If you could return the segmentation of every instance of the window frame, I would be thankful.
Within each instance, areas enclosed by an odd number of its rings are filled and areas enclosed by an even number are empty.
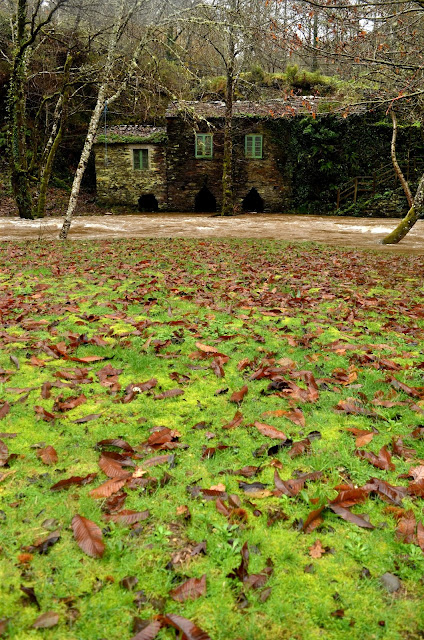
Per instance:
[[[195,133],[195,158],[200,159],[213,159],[213,134],[209,133]],[[199,143],[200,141],[203,145],[204,150],[206,146],[205,143],[206,138],[210,140],[210,154],[202,153],[199,152]],[[199,140],[203,137],[203,141]]]
[[[263,159],[263,134],[245,134],[245,158],[250,159]],[[248,138],[252,139],[252,154],[248,154]],[[260,141],[260,155],[256,155],[256,141],[258,138]]]
[[[146,171],[150,169],[150,156],[149,149],[145,147],[139,148],[132,148],[132,165],[134,171]],[[142,166],[141,160],[143,156],[142,152],[146,152],[145,156],[146,160],[146,166]],[[140,166],[136,166],[136,154],[140,154],[138,155],[140,162]]]

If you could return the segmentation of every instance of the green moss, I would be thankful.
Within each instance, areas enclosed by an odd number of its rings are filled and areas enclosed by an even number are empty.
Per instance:
[[[424,321],[420,315],[422,258],[344,251],[311,244],[287,245],[272,241],[163,240],[80,242],[53,248],[34,243],[0,245],[1,298],[15,297],[14,305],[4,307],[0,368],[0,405],[7,399],[12,409],[1,421],[1,432],[18,434],[3,441],[16,456],[0,473],[13,473],[1,479],[0,617],[10,618],[6,637],[17,639],[81,640],[130,638],[133,616],[149,619],[165,610],[192,619],[215,640],[317,640],[418,639],[424,624],[422,608],[424,557],[419,548],[396,539],[397,521],[377,495],[352,508],[353,513],[366,514],[377,528],[364,531],[326,511],[323,525],[308,535],[299,531],[299,520],[336,495],[335,485],[348,481],[361,486],[372,476],[407,486],[403,475],[424,456],[424,442],[409,435],[423,419],[401,391],[396,399],[403,404],[390,407],[373,406],[371,400],[392,390],[385,378],[393,372],[362,363],[365,353],[392,360],[403,368],[394,375],[408,385],[421,386]],[[150,517],[135,528],[104,522],[104,500],[93,500],[89,491],[107,479],[99,467],[98,441],[121,436],[138,452],[134,464],[167,451],[147,452],[142,444],[159,424],[178,431],[186,449],[174,449],[175,464],[151,467],[146,476],[158,478],[158,486],[127,491],[126,509],[151,511]],[[296,402],[305,415],[305,429],[271,411],[292,408],[288,395],[269,392],[270,379],[249,379],[264,359],[277,361],[292,358],[296,371],[311,371],[320,385],[318,402]],[[378,430],[367,449],[376,453],[396,435],[416,451],[413,461],[394,456],[395,471],[377,469],[356,456],[352,427]],[[239,487],[239,480],[260,481],[273,490],[276,459],[283,480],[300,472],[323,471],[322,480],[308,483],[296,497],[250,496]],[[191,497],[186,488],[193,484],[206,488],[220,483],[240,497],[248,522],[232,525],[217,509],[214,501]],[[77,512],[101,526],[106,549],[102,560],[85,556],[73,538],[69,523]],[[296,441],[316,429],[323,435],[303,454],[292,459],[286,447],[268,456],[266,450],[275,443],[257,431],[254,421],[268,422]],[[249,573],[260,573],[269,557],[275,565],[268,598],[227,575],[240,564],[240,549],[246,541],[250,549]],[[207,575],[207,594],[196,600],[176,603],[168,593],[186,578]],[[91,380],[74,388],[52,387],[50,398],[40,396],[43,382],[58,382],[58,371],[84,367]],[[55,519],[62,538],[44,555],[35,554],[27,566],[21,562],[25,548],[48,535],[46,519]],[[48,423],[36,416],[34,405],[52,412],[54,401],[84,393],[87,402]],[[335,404],[352,396],[364,403],[363,395],[385,420],[334,412]],[[228,358],[221,379],[210,368],[210,359],[198,356],[199,343],[215,347]],[[97,471],[95,483],[56,493],[49,489],[58,480]],[[171,555],[205,539],[208,551],[170,569]],[[139,393],[131,403],[121,403],[126,386],[155,377],[159,383],[152,393]],[[240,408],[245,420],[236,429],[222,430],[239,408],[228,397],[247,383],[249,391]],[[70,357],[101,356],[105,361],[84,363],[52,357],[46,347],[65,342]],[[97,373],[108,363],[119,370],[119,391],[101,385]],[[381,587],[380,575],[394,571],[402,579],[402,590],[392,597]],[[59,613],[59,625],[42,631],[31,627],[38,615],[50,610]],[[35,454],[42,442],[55,446],[58,463],[46,466]],[[229,472],[249,464],[261,467],[257,476],[249,480]],[[154,393],[179,386],[183,396],[155,401]],[[405,498],[403,506],[422,518],[422,499]],[[25,599],[19,585],[34,588],[41,611]],[[330,552],[314,560],[309,552],[317,538]],[[357,374],[355,379],[344,385],[334,376],[337,368]],[[269,510],[281,508],[288,517],[268,526]],[[126,590],[119,582],[128,575],[139,578],[135,591]],[[356,344],[358,349],[334,352],[333,342]],[[203,459],[204,447],[214,447],[220,442],[228,446]],[[187,505],[192,517],[187,521],[176,513],[179,506]],[[157,639],[172,640],[175,632],[164,628]],[[74,421],[89,414],[101,415],[85,424]],[[96,336],[107,341],[104,347],[89,342]],[[236,365],[246,357],[252,364],[242,370]],[[43,359],[45,366],[36,367],[30,356]],[[134,602],[138,589],[146,595]],[[18,357],[19,370],[9,358]],[[32,326],[28,319],[47,323]],[[292,380],[304,389],[301,377]],[[207,429],[192,428],[203,421]]]
[[[164,132],[158,132],[149,136],[121,135],[111,133],[106,136],[103,134],[99,134],[96,139],[96,144],[103,144],[106,142],[109,144],[119,143],[120,144],[136,144],[140,143],[147,144],[155,144],[166,143],[167,139],[167,134]]]

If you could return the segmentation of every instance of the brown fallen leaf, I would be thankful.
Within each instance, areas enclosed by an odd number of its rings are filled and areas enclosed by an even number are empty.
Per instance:
[[[98,558],[102,557],[106,547],[102,541],[102,531],[95,523],[78,514],[72,518],[71,524],[76,542],[83,552],[89,556],[94,558]]]
[[[130,510],[122,510],[114,514],[103,516],[106,521],[111,521],[120,524],[127,525],[131,525],[147,519],[150,517],[150,511],[146,510],[141,512]]]
[[[157,635],[162,627],[162,623],[157,620],[149,623],[140,631],[136,635],[131,638],[131,640],[153,640]]]
[[[119,477],[115,477],[107,481],[98,487],[91,490],[89,493],[91,497],[96,499],[103,498],[107,498],[116,493],[125,485],[127,480],[131,475],[130,473],[125,473]]]
[[[6,417],[6,416],[10,411],[10,405],[6,400],[0,407],[0,419],[2,419]]]
[[[329,504],[329,508],[343,519],[351,523],[363,528],[374,529],[375,527],[369,522],[362,517],[358,515],[354,514],[348,509],[337,504]]]
[[[237,411],[235,414],[234,418],[228,423],[222,426],[223,429],[231,429],[236,427],[240,425],[243,420],[243,416],[241,412]]]
[[[41,459],[44,464],[49,465],[56,464],[58,461],[58,456],[56,450],[52,446],[48,445],[47,447],[37,450],[36,456]]]
[[[322,523],[323,519],[322,512],[326,509],[326,505],[322,505],[322,506],[310,512],[303,525],[302,530],[306,533],[310,533]]]
[[[209,635],[202,630],[189,620],[178,615],[174,614],[168,614],[161,617],[160,619],[162,623],[167,625],[172,626],[177,629],[181,632],[183,638],[187,640],[211,640]]]
[[[339,401],[337,405],[334,408],[335,411],[345,413],[349,415],[364,415],[364,416],[386,420],[386,419],[373,410],[367,408],[363,405],[353,398],[347,398],[349,399]]]
[[[376,467],[385,470],[395,470],[395,465],[391,461],[391,456],[386,447],[387,446],[383,446],[377,455],[371,452],[363,450],[355,450],[355,455],[362,459],[366,459],[371,464]]]
[[[154,400],[158,400],[175,397],[184,394],[183,390],[178,388],[174,388],[166,391],[160,394],[153,396]]]
[[[98,473],[93,473],[83,477],[77,476],[73,476],[69,478],[61,480],[56,483],[50,487],[50,490],[53,491],[70,488],[70,486],[77,485],[83,486],[92,482],[97,477]]]
[[[285,434],[274,426],[259,422],[255,421],[254,426],[265,436],[274,439],[278,439],[284,441],[288,439]]]
[[[372,431],[363,430],[352,427],[347,429],[349,431],[356,436],[355,444],[357,448],[362,447],[371,442],[376,432]]]
[[[415,516],[412,510],[410,508],[399,520],[398,525],[396,531],[396,535],[397,539],[403,542],[408,543],[416,544],[417,540],[415,535],[416,521]]]
[[[417,526],[417,532],[416,537],[417,535],[417,541],[418,545],[424,553],[424,527],[422,523],[423,522],[419,522]]]
[[[393,377],[394,376],[389,376],[386,378],[386,382],[390,383],[393,388],[399,391],[406,393],[409,397],[422,398],[424,395],[424,388],[422,387],[419,388],[411,387]]]
[[[321,541],[318,538],[309,549],[309,555],[313,558],[318,559],[322,557],[326,552],[326,550],[322,545]]]
[[[9,451],[7,446],[1,439],[0,442],[0,467],[6,465],[9,459]]]
[[[37,629],[50,628],[58,624],[59,620],[59,615],[53,611],[49,611],[40,615],[35,621],[32,626]]]
[[[194,600],[206,594],[206,573],[200,578],[191,578],[169,592],[170,597],[175,600],[182,603],[188,600]]]
[[[248,392],[248,388],[245,384],[239,391],[233,392],[233,393],[229,399],[230,402],[232,402],[240,404],[243,400],[245,396]]]

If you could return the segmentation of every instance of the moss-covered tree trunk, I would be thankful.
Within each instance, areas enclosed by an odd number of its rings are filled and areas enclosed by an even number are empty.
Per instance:
[[[382,244],[396,244],[402,240],[409,232],[418,220],[424,213],[424,174],[420,180],[414,200],[414,203],[406,216],[390,234],[382,240]]]
[[[9,126],[8,130],[9,138],[9,154],[12,190],[20,217],[29,219],[33,219],[33,207],[28,170],[28,164],[26,138],[26,98],[25,94],[26,72],[26,58],[27,50],[25,46],[26,34],[27,0],[18,0],[15,28],[15,38],[12,69],[8,93]]]
[[[222,204],[221,215],[226,216],[234,215],[234,200],[233,177],[233,133],[232,129],[233,109],[234,79],[233,65],[231,61],[227,66],[227,79],[225,109],[224,130],[223,164],[222,183]]]
[[[68,54],[64,67],[64,80],[62,88],[62,92],[57,101],[53,117],[53,121],[49,139],[44,150],[40,161],[39,176],[39,193],[36,206],[36,214],[37,218],[44,217],[45,213],[47,191],[56,154],[63,135],[64,124],[67,116],[67,110],[70,92],[70,85],[69,83],[72,60],[72,56]]]

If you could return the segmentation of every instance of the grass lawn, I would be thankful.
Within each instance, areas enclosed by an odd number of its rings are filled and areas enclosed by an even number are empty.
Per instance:
[[[310,244],[284,245],[274,241],[170,240],[0,244],[0,636],[20,640],[131,640],[186,638],[190,640],[314,640],[365,639],[410,640],[424,637],[424,447],[423,258],[339,250]]]

